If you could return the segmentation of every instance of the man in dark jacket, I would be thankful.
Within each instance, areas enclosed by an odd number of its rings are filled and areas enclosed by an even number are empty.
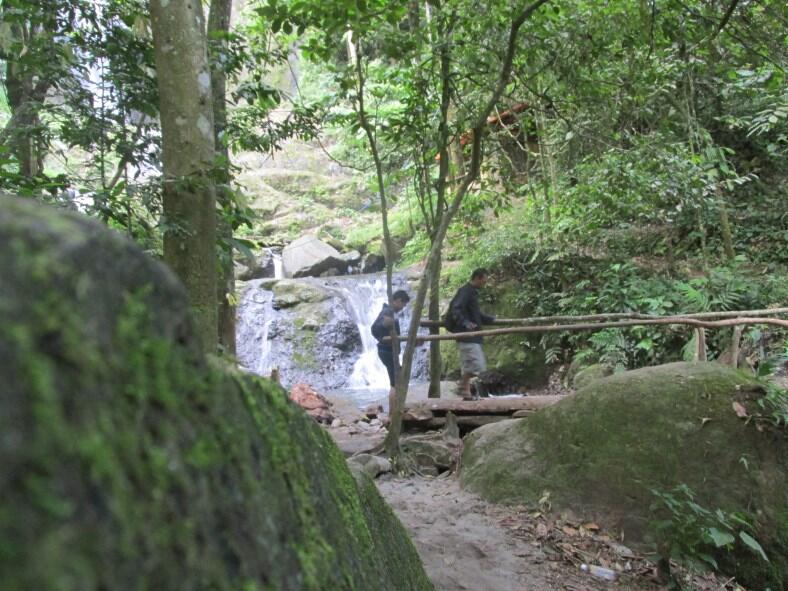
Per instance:
[[[476,331],[484,324],[490,324],[494,321],[494,317],[481,311],[478,299],[478,290],[485,286],[488,276],[488,271],[482,267],[473,271],[470,281],[459,289],[452,300],[450,307],[451,319],[456,332]],[[472,378],[486,370],[486,361],[481,347],[482,337],[477,336],[457,340],[461,371],[460,393],[464,399],[472,399],[470,386]]]
[[[389,412],[392,407],[395,393],[395,363],[393,351],[393,345],[391,341],[381,341],[385,337],[389,337],[393,326],[395,334],[400,335],[400,326],[396,314],[405,308],[410,298],[405,290],[398,290],[392,294],[390,303],[384,303],[381,311],[371,327],[372,334],[378,341],[378,357],[387,369],[390,384],[389,401]]]

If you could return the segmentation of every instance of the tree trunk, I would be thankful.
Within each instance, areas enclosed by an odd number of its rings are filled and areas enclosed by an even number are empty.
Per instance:
[[[36,176],[40,171],[39,165],[40,157],[34,129],[39,122],[37,111],[42,104],[48,85],[36,81],[37,76],[35,72],[12,61],[10,55],[6,65],[6,73],[4,81],[8,103],[12,116],[3,132],[4,141],[7,141],[18,163],[20,175],[29,178]],[[11,25],[9,29],[11,37],[21,41],[30,35],[19,25]]]
[[[497,82],[486,103],[480,110],[471,131],[472,135],[472,150],[469,171],[456,191],[448,209],[441,214],[435,237],[430,249],[427,262],[427,268],[433,266],[440,253],[449,224],[459,208],[472,182],[478,177],[482,158],[481,138],[487,124],[486,119],[497,103],[509,81],[516,47],[518,33],[523,23],[541,6],[549,0],[537,0],[521,11],[513,21],[509,33],[506,51]],[[417,337],[417,332],[429,284],[428,277],[422,277],[415,299],[412,304],[412,315],[400,372],[400,376],[410,376]],[[399,441],[402,425],[402,410],[407,396],[408,380],[399,379],[396,388],[395,404],[390,414],[391,420],[388,433],[384,442],[385,451],[396,462],[399,457]],[[445,148],[441,158],[447,158]],[[443,83],[447,84],[451,82],[444,77]]]
[[[733,245],[732,234],[727,208],[720,186],[717,183],[715,190],[720,219],[720,228],[725,255],[728,261],[733,261],[735,258],[735,253]]]
[[[164,237],[164,260],[184,283],[203,349],[208,352],[215,351],[217,342],[216,223],[214,182],[211,174],[215,156],[211,85],[206,46],[205,23],[201,2],[172,2],[165,0],[151,0],[150,7],[158,85],[163,151],[164,195],[163,210],[166,226]]]
[[[384,254],[386,266],[387,297],[390,301],[392,294],[393,272],[394,258],[395,254],[388,222],[388,207],[383,174],[383,166],[379,154],[376,137],[372,126],[367,117],[364,98],[365,78],[362,63],[361,49],[360,44],[349,57],[354,58],[357,77],[357,112],[360,124],[366,135],[372,154],[375,167],[379,198],[381,203],[381,213],[383,229]],[[348,45],[354,47],[354,43]]]
[[[432,268],[428,269],[430,286],[429,315],[430,320],[436,321],[440,322],[440,278],[442,258],[439,253]],[[440,341],[432,341],[430,344],[430,355],[429,359],[430,377],[428,392],[428,398],[440,398],[441,393],[440,386],[442,372],[442,368],[440,348]],[[430,334],[439,334],[439,328],[430,328]]]
[[[231,180],[229,151],[223,136],[227,121],[226,94],[226,74],[221,66],[223,53],[227,50],[226,40],[209,40],[209,48],[211,59],[211,81],[214,123],[214,138],[217,154],[221,159],[221,165],[217,169],[219,185],[216,190],[216,195],[221,211],[227,212],[231,210],[233,204],[229,184]],[[235,355],[235,289],[232,240],[233,228],[227,220],[219,219],[218,230],[222,247],[222,254],[219,261],[217,284],[218,322],[218,340],[223,350],[231,355]],[[226,35],[229,31],[232,9],[232,0],[211,0],[208,22],[209,39],[212,32]]]

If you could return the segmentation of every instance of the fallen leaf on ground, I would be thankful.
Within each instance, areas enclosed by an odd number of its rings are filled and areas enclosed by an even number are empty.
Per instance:
[[[749,416],[745,408],[738,402],[735,401],[731,404],[734,410],[738,417],[742,418],[746,418]]]

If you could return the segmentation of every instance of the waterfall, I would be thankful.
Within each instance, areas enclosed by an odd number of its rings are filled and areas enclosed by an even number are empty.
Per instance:
[[[282,255],[281,250],[272,250],[271,254],[273,262],[274,272],[274,279],[281,279],[284,277],[283,270]]]
[[[286,387],[301,381],[309,383],[320,391],[344,395],[360,403],[379,399],[389,388],[387,371],[377,356],[377,343],[371,333],[371,327],[386,299],[385,275],[373,274],[281,281],[303,283],[325,290],[327,299],[320,303],[274,310],[270,279],[251,280],[241,295],[237,321],[237,354],[239,362],[244,369],[260,375],[268,375],[273,367],[279,368],[280,378]],[[417,348],[411,382],[422,381],[426,375],[426,347]],[[400,313],[400,327],[406,333],[410,320],[410,307]],[[304,321],[312,323],[316,313],[326,315],[313,330],[303,329]],[[394,290],[407,288],[407,282],[399,275],[395,280]]]
[[[352,373],[348,379],[347,386],[351,388],[361,388],[374,387],[383,388],[388,386],[388,375],[385,367],[378,358],[377,351],[377,342],[371,333],[371,327],[387,298],[385,281],[379,277],[372,276],[368,278],[360,278],[352,282],[341,282],[345,284],[337,287],[349,304],[352,314],[361,334],[363,352],[354,365]]]
[[[243,294],[237,311],[236,344],[241,367],[246,370],[259,375],[268,375],[271,370],[271,341],[269,337],[270,327],[276,316],[273,306],[273,293],[261,288],[262,280],[252,280],[249,284]]]

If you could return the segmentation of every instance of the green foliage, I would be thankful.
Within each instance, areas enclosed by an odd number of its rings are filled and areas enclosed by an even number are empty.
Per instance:
[[[719,509],[711,510],[703,507],[697,503],[695,493],[686,484],[681,484],[668,491],[651,490],[655,500],[650,509],[663,518],[652,521],[649,525],[656,542],[661,558],[678,560],[696,568],[711,567],[717,570],[719,566],[715,556],[722,552],[731,552],[738,544],[768,562],[770,562],[762,547],[748,532],[754,529],[744,516]]]

